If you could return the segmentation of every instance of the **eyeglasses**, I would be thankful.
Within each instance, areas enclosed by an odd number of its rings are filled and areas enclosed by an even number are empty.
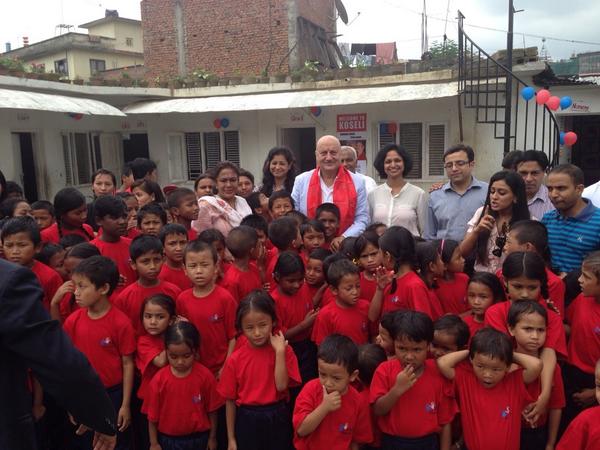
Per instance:
[[[445,163],[444,166],[445,169],[452,169],[455,164],[457,168],[461,168],[469,164],[469,161],[465,161],[464,160],[460,161],[457,161]]]

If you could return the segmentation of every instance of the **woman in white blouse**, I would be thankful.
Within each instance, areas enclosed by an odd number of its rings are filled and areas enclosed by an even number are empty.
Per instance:
[[[385,183],[379,186],[368,194],[368,200],[372,223],[381,222],[389,227],[396,225],[406,227],[414,236],[422,236],[425,230],[427,203],[427,195],[424,190],[406,181],[405,177],[412,168],[412,160],[406,149],[391,143],[380,150],[375,159],[374,166],[382,179],[386,179]]]

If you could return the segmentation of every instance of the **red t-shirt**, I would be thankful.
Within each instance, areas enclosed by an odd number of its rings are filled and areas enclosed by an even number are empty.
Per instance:
[[[165,262],[162,266],[158,278],[163,281],[171,283],[177,286],[182,290],[185,290],[193,287],[191,280],[187,276],[183,267],[176,269],[171,267]]]
[[[275,247],[270,251],[268,253],[268,257],[266,262],[265,277],[265,283],[269,283],[271,291],[277,287],[277,283],[273,276],[274,271],[279,255],[279,250]]]
[[[593,374],[595,369],[596,362],[600,357],[600,304],[592,297],[586,297],[581,294],[568,306],[566,319],[571,326],[571,331],[569,345],[568,360],[570,364],[575,366],[586,373]]]
[[[43,302],[44,307],[48,312],[50,309],[50,303],[56,292],[62,285],[63,281],[60,275],[52,268],[34,259],[33,264],[30,268],[34,273],[38,279],[44,293]]]
[[[151,287],[145,287],[136,282],[128,286],[119,294],[114,298],[114,305],[118,307],[121,311],[125,313],[130,320],[138,336],[143,335],[145,332],[141,317],[142,307],[146,298],[156,294],[164,294],[169,296],[175,301],[182,290],[178,287],[168,282],[160,281],[158,285]]]
[[[124,284],[117,286],[114,293],[118,294],[137,280],[137,274],[131,266],[131,262],[129,248],[132,240],[122,237],[117,242],[113,243],[105,242],[99,238],[97,238],[90,242],[97,247],[101,255],[114,261],[117,266],[119,273],[125,280]]]
[[[381,447],[382,433],[377,423],[377,417],[374,413],[370,405],[370,387],[361,386],[362,390],[359,391],[359,393],[368,406],[369,410],[370,421],[373,433],[373,438],[371,446],[376,449]]]
[[[276,388],[274,376],[275,362],[275,351],[269,343],[261,347],[255,347],[247,341],[234,352],[225,362],[217,388],[220,395],[229,400],[235,400],[236,405],[268,405],[288,398],[288,391],[278,392]],[[301,382],[297,359],[291,347],[287,345],[285,358],[289,381],[288,387],[300,386]]]
[[[428,288],[427,293],[428,291],[428,299],[429,303],[433,316],[433,320],[436,320],[444,314],[440,301],[434,289]]]
[[[133,240],[135,238],[141,235],[142,234],[140,230],[134,227],[129,229],[126,237],[129,239]]]
[[[148,334],[145,334],[138,337],[137,342],[137,350],[135,360],[136,367],[141,372],[141,383],[138,392],[138,397],[143,400],[147,395],[149,383],[160,368],[153,364],[153,359],[158,356],[161,352],[165,350],[164,338],[161,334],[156,336]]]
[[[296,433],[294,437],[294,445],[297,450],[348,450],[353,442],[362,444],[372,442],[373,438],[368,402],[349,384],[347,391],[341,398],[341,407],[335,411],[328,413],[314,431],[305,437],[299,437]],[[315,410],[323,401],[323,388],[319,379],[313,379],[304,386],[296,400],[293,416],[293,425],[296,431],[307,416]]]
[[[566,403],[564,388],[560,366],[556,364],[553,376],[550,398],[547,406],[547,410],[555,409],[561,409],[565,407]],[[541,393],[541,379],[539,378],[526,386],[527,391],[532,400],[536,400]],[[546,426],[548,416],[547,412],[541,415],[536,424],[536,427]],[[530,423],[522,419],[522,426],[526,428],[532,428]]]
[[[469,343],[471,339],[472,339],[476,332],[485,327],[485,323],[483,322],[477,322],[472,314],[469,314],[462,317],[461,317],[463,321],[467,324],[469,328],[470,334]]]
[[[437,287],[435,290],[441,305],[444,314],[454,314],[459,315],[469,310],[469,305],[467,301],[467,290],[469,278],[465,273],[454,273],[454,280],[447,280],[440,278],[436,279]]]
[[[128,318],[116,308],[111,307],[105,315],[98,319],[89,318],[87,308],[83,308],[76,311],[68,317],[64,324],[64,330],[70,337],[75,347],[85,354],[91,365],[98,374],[104,386],[108,388],[121,384],[123,380],[123,372],[122,357],[133,354],[136,348],[135,333]]]
[[[429,299],[428,289],[423,281],[414,271],[410,271],[400,278],[396,279],[397,286],[394,294],[390,293],[391,285],[387,287],[384,292],[384,297],[382,311],[382,315],[387,312],[399,310],[408,310],[419,311],[424,313],[434,320],[434,313],[430,304]]]
[[[40,232],[41,236],[41,241],[44,242],[59,243],[61,236],[58,230],[58,225],[59,224],[55,223]],[[79,235],[83,237],[88,241],[94,239],[94,232],[91,226],[87,224],[83,224],[83,227],[79,229],[68,229],[61,227],[62,236],[74,234]]]
[[[597,450],[600,439],[600,406],[596,406],[583,411],[573,420],[556,446],[556,450]]]
[[[189,289],[181,293],[177,298],[177,310],[179,314],[187,318],[201,332],[200,355],[200,362],[214,373],[220,370],[226,358],[229,342],[236,335],[235,322],[237,304],[229,292],[219,286],[215,286],[213,291],[205,297],[196,297],[193,293],[193,289]]]
[[[372,299],[375,294],[377,287],[377,283],[375,279],[370,279],[366,278],[364,270],[360,274],[360,298],[367,300],[370,303]]]
[[[439,371],[434,360],[429,359],[425,361],[423,372],[414,385],[402,395],[387,414],[378,417],[378,425],[382,432],[394,436],[409,438],[423,437],[429,434],[440,432],[443,425],[450,423],[457,412],[457,408],[452,389],[452,383],[443,377]],[[373,405],[379,398],[388,393],[395,383],[397,375],[403,370],[401,362],[397,358],[383,362],[376,370],[370,388],[370,401]]]
[[[81,308],[79,306],[75,301],[74,293],[66,293],[61,300],[59,307],[60,312],[61,320],[64,323],[67,318],[74,312]]]
[[[328,336],[332,334],[337,333],[347,336],[357,345],[365,344],[369,342],[369,324],[368,315],[369,303],[365,300],[359,299],[355,305],[350,307],[341,307],[335,301],[322,308],[319,312],[313,326],[312,339],[318,346]]]
[[[519,449],[522,411],[526,405],[532,401],[526,389],[523,379],[523,370],[521,369],[508,373],[503,380],[492,388],[485,388],[476,377],[470,362],[466,361],[456,365],[454,382],[457,397],[461,412],[460,416],[466,447],[470,450],[496,450]]]
[[[300,289],[295,296],[291,297],[281,292],[278,287],[270,293],[275,302],[278,321],[278,324],[284,333],[291,328],[295,327],[304,320],[309,311],[313,310],[312,300],[309,296],[307,292]],[[311,326],[292,338],[289,342],[297,342],[310,339],[312,328]]]
[[[156,423],[159,432],[172,436],[182,436],[210,430],[211,426],[208,414],[217,410],[225,403],[216,390],[216,381],[213,374],[206,368],[195,361],[190,374],[182,378],[177,377],[173,374],[170,365],[160,369],[150,383],[147,397],[144,403],[144,407],[148,415],[148,421]]]
[[[190,242],[197,239],[198,235],[197,231],[191,227],[187,229],[187,231],[188,241]]]
[[[249,265],[249,271],[242,271],[236,266],[232,264],[225,274],[222,281],[221,286],[231,293],[238,304],[247,294],[256,289],[261,289],[262,285],[259,271],[255,266]]]
[[[568,358],[565,332],[561,317],[554,311],[547,309],[548,318],[548,322],[546,340],[544,347],[553,348],[558,355]],[[484,324],[509,335],[508,324],[507,325],[508,313],[511,305],[511,301],[504,301],[491,306],[486,310]],[[541,300],[540,304],[545,307],[545,301]]]

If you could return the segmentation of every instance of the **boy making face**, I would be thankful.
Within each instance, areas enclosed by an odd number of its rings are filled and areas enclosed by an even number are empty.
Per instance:
[[[191,190],[186,188],[177,188],[169,194],[167,201],[168,203],[169,209],[175,223],[178,223],[184,226],[188,232],[189,239],[192,240],[197,237],[197,233],[191,229],[191,222],[198,218],[199,208],[195,193]]]
[[[287,191],[281,190],[273,193],[269,199],[269,205],[268,203],[269,210],[273,219],[277,219],[286,215],[286,214],[294,209],[294,202],[290,194]]]
[[[325,240],[328,245],[338,236],[340,219],[339,209],[336,205],[329,203],[324,203],[317,208],[316,215],[316,219],[322,223],[325,230]]]

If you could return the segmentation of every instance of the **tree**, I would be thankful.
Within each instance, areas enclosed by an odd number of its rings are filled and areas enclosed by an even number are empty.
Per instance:
[[[429,52],[433,61],[455,61],[458,57],[458,47],[457,42],[451,39],[447,39],[445,42],[441,42],[435,41],[431,44],[429,48]]]

